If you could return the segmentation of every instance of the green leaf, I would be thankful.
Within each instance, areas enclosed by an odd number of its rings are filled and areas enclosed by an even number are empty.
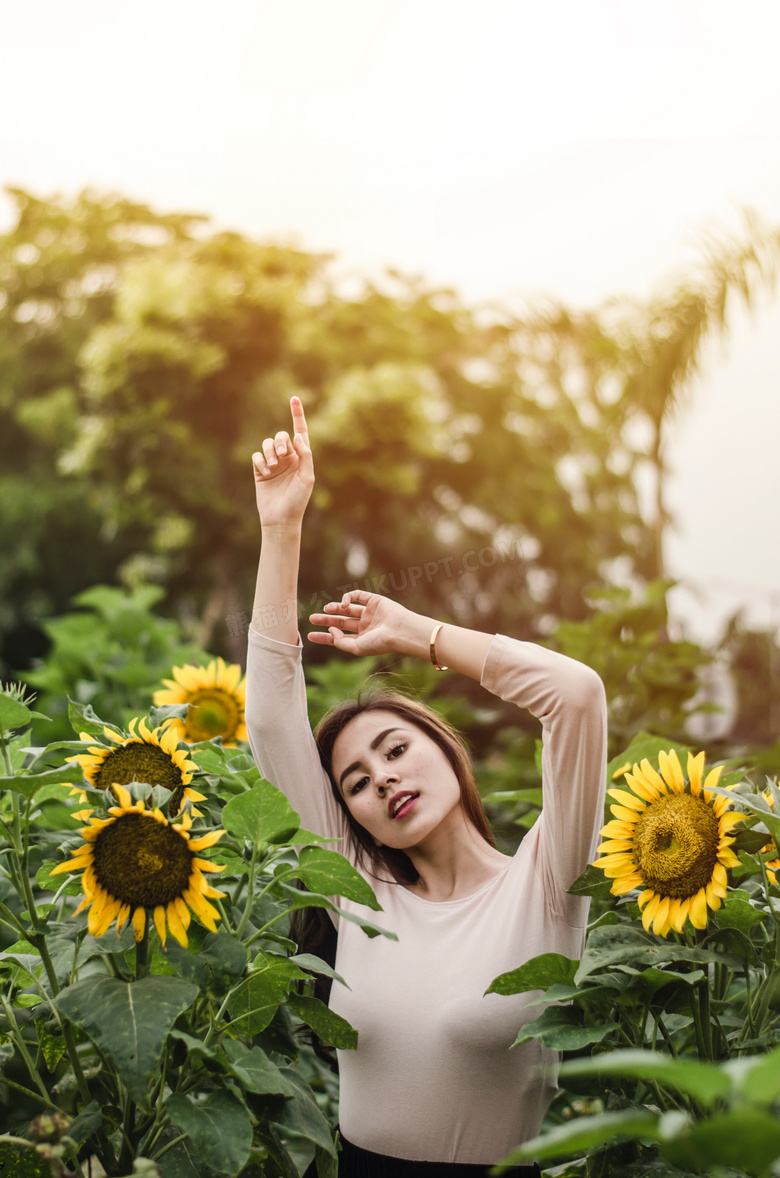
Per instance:
[[[30,709],[17,700],[10,697],[0,690],[0,728],[6,732],[16,729],[23,729],[28,725],[32,717]]]
[[[150,1080],[155,1071],[168,1033],[176,1019],[194,1000],[199,991],[190,981],[169,977],[148,977],[136,982],[127,983],[115,978],[93,975],[69,987],[60,993],[55,1001],[61,1012],[84,1031],[98,1047],[110,1057],[133,1099],[145,1111],[151,1111],[148,1090]]]
[[[710,1105],[728,1092],[731,1086],[730,1077],[717,1065],[692,1059],[674,1058],[657,1051],[627,1050],[601,1054],[590,1058],[567,1061],[561,1065],[560,1073],[561,1077],[603,1075],[651,1080],[692,1097],[705,1105]]]
[[[729,891],[723,905],[716,913],[716,920],[719,927],[736,929],[747,932],[754,926],[764,920],[763,914],[750,904],[746,892]]]
[[[30,799],[44,786],[63,783],[80,783],[83,779],[83,772],[80,766],[73,764],[58,768],[32,773],[21,772],[11,776],[0,776],[0,790],[10,789],[21,794]]]
[[[313,1142],[318,1145],[330,1155],[335,1157],[336,1151],[329,1124],[321,1112],[309,1087],[296,1069],[286,1066],[279,1069],[295,1091],[295,1098],[286,1102],[280,1116],[273,1116],[274,1123],[286,1130],[283,1137],[289,1133]]]
[[[71,1123],[66,1134],[79,1146],[89,1138],[91,1134],[100,1129],[103,1122],[102,1108],[98,1100],[92,1100]]]
[[[344,979],[329,964],[319,957],[313,954],[307,953],[301,953],[290,957],[289,960],[301,968],[312,973],[329,977],[337,981],[348,989],[350,988]]]
[[[767,1054],[750,1060],[739,1058],[732,1060],[723,1068],[733,1076],[737,1087],[746,1099],[762,1107],[772,1105],[780,1093],[780,1046]]]
[[[567,890],[568,894],[579,896],[588,896],[605,899],[611,895],[612,880],[605,877],[602,870],[593,866],[591,863],[586,868]]]
[[[195,1104],[182,1094],[174,1094],[167,1099],[166,1108],[171,1119],[190,1139],[205,1163],[217,1172],[226,1174],[234,1178],[248,1161],[252,1143],[252,1122],[248,1112],[236,1097],[223,1089],[209,1094],[205,1101]]]
[[[284,843],[299,827],[300,821],[284,794],[269,782],[262,780],[251,789],[231,799],[222,810],[222,825],[233,835],[254,844],[262,842],[269,843]]]
[[[339,895],[358,903],[363,904],[375,911],[381,911],[381,907],[370,886],[347,859],[338,852],[318,847],[304,847],[300,853],[298,866],[284,872],[283,879],[300,878],[310,891],[328,896]]]
[[[537,1039],[545,1046],[555,1050],[577,1050],[590,1044],[600,1042],[611,1032],[617,1030],[617,1024],[611,1021],[595,1025],[585,1025],[583,1012],[579,1007],[571,1006],[549,1007],[538,1019],[524,1024],[513,1045],[516,1046],[532,1039]]]
[[[260,1047],[256,1046],[248,1050],[241,1044],[235,1041],[227,1041],[225,1047],[229,1059],[228,1068],[245,1090],[260,1095],[280,1095],[287,1098],[295,1096],[295,1091],[276,1065]]]
[[[485,993],[495,993],[507,995],[540,989],[545,990],[550,986],[557,983],[572,983],[579,962],[557,953],[545,953],[531,959],[517,969],[500,975],[492,981]]]
[[[68,715],[72,728],[77,735],[86,732],[89,736],[94,737],[101,743],[106,743],[104,728],[104,723],[95,713],[91,705],[81,703],[68,697]]]
[[[715,1167],[730,1166],[752,1174],[767,1175],[772,1162],[780,1155],[780,1123],[775,1115],[749,1106],[730,1109],[722,1115],[697,1123],[670,1139],[665,1138],[661,1146],[662,1153],[676,1164],[712,1171]]]
[[[288,911],[309,907],[320,907],[333,911],[342,919],[347,920],[360,926],[370,938],[381,935],[393,940],[397,940],[397,934],[382,928],[356,914],[339,908],[330,897],[311,892],[304,892],[281,881],[280,886],[286,897],[286,907]]]
[[[250,1038],[266,1028],[271,1021],[277,1009],[284,999],[297,972],[295,967],[290,965],[285,958],[265,958],[265,964],[259,969],[255,969],[237,988],[230,1000],[229,1009],[233,1027],[237,1032]]]
[[[358,1032],[343,1018],[332,1011],[318,998],[290,993],[288,1004],[297,1016],[312,1029],[323,1043],[341,1049],[356,1049],[358,1044]]]
[[[502,1160],[498,1169],[499,1173],[510,1166],[536,1160],[540,1162],[563,1155],[583,1152],[594,1146],[617,1137],[653,1137],[657,1135],[658,1118],[656,1114],[643,1110],[626,1110],[578,1118],[552,1128],[541,1137],[535,1138],[514,1150]]]
[[[12,1178],[50,1178],[51,1170],[48,1162],[32,1148],[20,1147],[0,1140],[0,1171]]]
[[[641,764],[642,759],[646,759],[657,765],[658,752],[667,751],[674,746],[680,753],[688,747],[672,741],[667,737],[659,737],[645,731],[641,731],[635,735],[626,749],[612,758],[607,767],[607,779],[610,786],[619,786],[623,778],[615,779],[614,775],[619,768],[629,762],[631,770],[634,764]]]

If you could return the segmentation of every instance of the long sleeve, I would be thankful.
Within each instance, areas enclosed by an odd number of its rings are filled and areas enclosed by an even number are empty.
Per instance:
[[[300,814],[303,827],[321,835],[345,840],[333,847],[343,854],[350,854],[345,838],[346,824],[342,811],[333,797],[329,781],[322,767],[308,720],[301,647],[279,642],[262,635],[250,628],[247,661],[246,720],[250,746],[257,765],[264,776],[286,795],[294,809]]]
[[[524,841],[532,844],[525,850],[534,853],[545,880],[545,890],[555,914],[576,927],[587,921],[588,898],[568,896],[565,891],[593,859],[603,818],[606,769],[606,700],[600,677],[590,668],[561,654],[533,644],[497,635],[486,657],[481,682],[488,691],[527,710],[541,722],[543,730],[543,808],[541,816]]]

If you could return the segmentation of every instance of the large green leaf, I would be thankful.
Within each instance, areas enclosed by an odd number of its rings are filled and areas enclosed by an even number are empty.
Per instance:
[[[33,773],[21,772],[11,776],[0,776],[0,790],[10,789],[23,795],[29,799],[35,796],[39,790],[46,786],[63,783],[77,783],[83,780],[83,772],[79,765],[67,765],[60,768],[51,769]]]
[[[341,1049],[356,1049],[358,1045],[358,1032],[343,1018],[332,1011],[320,1000],[311,996],[291,994],[288,999],[288,1005],[300,1019],[313,1029],[318,1037],[323,1043]]]
[[[611,1032],[617,1030],[617,1024],[611,1021],[593,1025],[585,1025],[583,1011],[575,1006],[549,1007],[538,1019],[524,1024],[513,1045],[513,1047],[534,1038],[539,1040],[543,1045],[554,1050],[577,1050],[590,1044],[600,1042]]]
[[[367,906],[375,911],[380,911],[381,907],[368,883],[340,852],[317,847],[304,847],[300,852],[298,867],[284,871],[282,879],[300,878],[310,891],[330,896],[337,895]]]
[[[515,970],[500,975],[492,981],[486,992],[507,995],[540,989],[545,990],[552,985],[572,983],[579,962],[557,953],[545,953],[531,959]]]
[[[259,1095],[280,1095],[286,1097],[295,1096],[295,1091],[276,1065],[260,1047],[256,1046],[248,1050],[240,1041],[226,1039],[225,1052],[228,1059],[228,1067],[231,1073],[245,1090]]]
[[[664,942],[631,925],[621,923],[617,925],[603,926],[593,929],[589,935],[575,978],[578,984],[592,974],[611,966],[631,964],[640,969],[669,962],[686,962],[700,964],[711,962],[728,964],[729,968],[741,969],[741,961],[728,955],[694,947],[690,948],[673,942]]]
[[[63,990],[55,1001],[64,1015],[82,1029],[113,1062],[130,1095],[143,1110],[150,1111],[148,1088],[150,1080],[158,1064],[166,1037],[175,1020],[196,998],[198,990],[190,981],[171,977],[148,977],[130,984],[111,977],[93,975]]]
[[[241,1102],[228,1091],[219,1090],[209,1094],[205,1101],[195,1104],[184,1094],[174,1094],[167,1099],[166,1107],[172,1122],[188,1135],[204,1162],[215,1171],[234,1177],[247,1164],[252,1144],[252,1122],[249,1114]]]
[[[710,1105],[728,1092],[731,1087],[730,1077],[717,1065],[692,1059],[676,1059],[659,1052],[636,1050],[609,1052],[589,1058],[567,1061],[562,1064],[560,1074],[562,1078],[597,1075],[626,1077],[653,1081],[690,1096],[705,1105]]]
[[[780,1046],[768,1053],[748,1061],[743,1058],[738,1058],[726,1064],[724,1070],[733,1076],[737,1087],[747,1100],[763,1107],[772,1104],[780,1095]]]
[[[256,968],[238,987],[230,999],[229,1009],[232,1022],[236,1031],[251,1038],[267,1027],[288,992],[292,981],[296,978],[306,978],[305,974],[285,959],[260,956],[265,961],[260,968]]]
[[[10,697],[0,690],[0,729],[7,733],[11,730],[25,728],[29,723],[32,717],[30,709],[17,700]]]
[[[688,750],[688,746],[675,742],[671,742],[668,737],[659,737],[645,731],[640,731],[632,739],[628,747],[621,753],[612,758],[607,767],[607,777],[610,784],[620,785],[619,781],[613,780],[615,772],[628,763],[631,768],[645,759],[657,764],[658,752],[667,751],[674,746],[680,755],[684,764],[685,757],[681,755]]]
[[[330,897],[311,892],[304,892],[281,881],[280,886],[286,897],[285,906],[288,911],[309,907],[321,907],[334,912],[342,919],[347,920],[358,925],[371,938],[381,934],[389,939],[397,940],[397,934],[382,928],[365,919],[357,914],[339,908]]]
[[[617,1137],[656,1137],[658,1115],[645,1110],[626,1110],[578,1118],[552,1128],[541,1137],[528,1141],[513,1151],[502,1160],[498,1168],[499,1174],[510,1166],[532,1161],[544,1161],[563,1155],[583,1152],[594,1146]]]
[[[289,1082],[295,1093],[295,1098],[286,1102],[279,1116],[274,1118],[275,1123],[284,1129],[283,1137],[292,1134],[313,1142],[334,1157],[336,1153],[330,1127],[318,1106],[311,1090],[299,1072],[293,1067],[285,1066],[280,1069],[283,1075]]]
[[[251,789],[231,799],[222,810],[222,825],[232,834],[251,843],[285,843],[299,827],[300,821],[285,795],[269,782],[261,780]]]
[[[662,1153],[677,1165],[688,1166],[699,1171],[712,1172],[716,1167],[731,1166],[752,1175],[768,1175],[773,1162],[780,1157],[780,1123],[774,1114],[746,1106],[730,1109],[720,1116],[696,1123],[661,1144]]]

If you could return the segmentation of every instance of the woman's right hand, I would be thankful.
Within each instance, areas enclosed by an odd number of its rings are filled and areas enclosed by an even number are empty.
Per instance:
[[[292,397],[290,402],[293,422],[293,438],[285,431],[280,431],[272,438],[266,438],[262,444],[262,450],[253,454],[253,463],[258,514],[263,528],[298,526],[302,519],[314,485],[313,461],[302,403],[298,397]]]

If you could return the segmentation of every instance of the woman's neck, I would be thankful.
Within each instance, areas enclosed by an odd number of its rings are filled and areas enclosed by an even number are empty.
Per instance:
[[[421,844],[405,850],[418,874],[418,880],[407,888],[429,901],[440,902],[462,898],[473,893],[500,872],[510,858],[491,846],[478,832],[461,811],[456,811],[457,819],[452,824],[444,823]]]

